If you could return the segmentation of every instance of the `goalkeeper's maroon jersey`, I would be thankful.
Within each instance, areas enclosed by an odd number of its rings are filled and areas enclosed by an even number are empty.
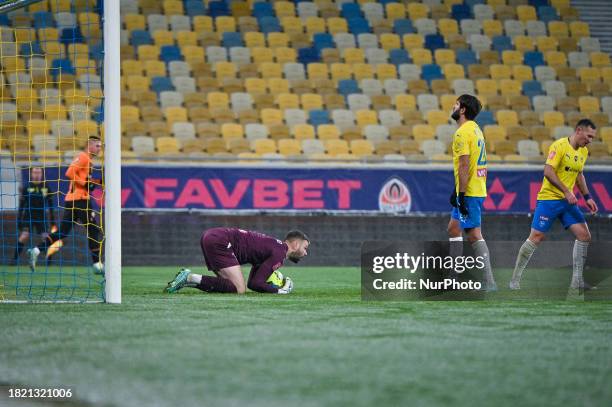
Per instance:
[[[282,266],[288,250],[287,245],[282,241],[258,232],[244,230],[236,228],[212,228],[203,233],[201,240],[201,246],[207,266],[210,270],[218,271],[224,268],[250,263],[252,267],[248,283],[250,289],[262,292],[276,292],[278,289],[266,282],[272,272]]]

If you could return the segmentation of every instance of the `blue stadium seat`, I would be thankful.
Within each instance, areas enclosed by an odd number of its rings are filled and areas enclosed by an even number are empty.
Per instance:
[[[185,11],[188,16],[192,17],[202,15],[206,15],[206,10],[205,6],[203,2],[198,0],[187,0],[185,3]]]
[[[363,17],[363,15],[359,4],[355,3],[343,3],[341,7],[341,16],[346,19],[355,18],[359,18]]]
[[[99,105],[101,106],[96,107],[92,115],[92,119],[98,123],[99,124],[103,123],[104,121],[104,104]]]
[[[476,54],[471,50],[463,49],[458,49],[460,50],[456,50],[456,57],[457,63],[463,65],[465,70],[467,71],[469,65],[476,64],[478,63],[477,60]]]
[[[20,50],[20,55],[44,55],[45,53],[40,44],[37,40],[32,42],[25,43],[21,43]]]
[[[3,26],[11,26],[11,22],[7,14],[0,14],[0,25]]]
[[[34,18],[33,24],[36,29],[51,27],[55,27],[55,21],[52,13],[44,11],[38,11],[40,12],[35,12],[33,16]]]
[[[346,79],[344,80],[340,80],[338,83],[338,93],[346,97],[347,96],[351,94],[360,93],[361,93],[361,91],[356,80],[350,79]]]
[[[241,47],[245,44],[243,42],[241,33],[237,32],[224,32],[222,38],[223,36],[223,46],[227,48],[236,47]]]
[[[529,0],[528,4],[536,8],[543,6],[548,6],[549,4],[549,0]]]
[[[528,96],[531,100],[535,96],[541,95],[545,95],[540,82],[536,80],[532,80],[530,81],[524,81],[522,85],[522,93],[526,96]]]
[[[75,70],[70,59],[54,59],[52,62],[52,69],[51,69],[54,80],[56,80],[60,74],[69,75],[75,75],[76,71]]]
[[[180,48],[176,46],[171,45],[161,46],[160,55],[160,59],[166,63],[173,61],[179,61],[183,59]]]
[[[225,1],[210,1],[209,4],[208,14],[212,17],[214,18],[220,16],[230,16],[231,14],[227,4]]]
[[[383,6],[390,3],[398,3],[401,1],[397,0],[382,0],[378,2],[383,5]]]
[[[298,62],[305,64],[320,62],[321,61],[320,54],[315,47],[309,47],[307,48],[300,48],[298,51]]]
[[[363,18],[351,18],[347,19],[349,31],[350,32],[355,35],[358,35],[364,33],[370,33],[371,29],[369,24],[367,20]]]
[[[322,49],[329,48],[335,48],[335,44],[332,35],[328,33],[317,33],[313,35],[313,44],[315,49],[320,53]]]
[[[133,32],[132,30],[132,35],[131,44],[135,47],[137,47],[141,45],[149,45],[153,44],[153,40],[148,30],[134,30]]]
[[[168,77],[163,77],[159,76],[161,77],[153,77],[151,81],[151,90],[159,94],[160,92],[167,91],[173,91],[175,90],[170,78]]]
[[[274,17],[275,15],[273,8],[271,4],[267,2],[258,2],[253,4],[253,8],[252,15],[258,19],[262,18],[263,17]]]
[[[415,29],[410,19],[398,19],[394,21],[393,26],[393,30],[397,35],[402,36],[406,34],[413,33],[415,33]]]
[[[480,128],[484,128],[484,126],[497,124],[496,123],[496,121],[492,112],[487,110],[482,110],[478,115],[475,120],[479,126]]]
[[[424,44],[425,48],[431,50],[432,52],[436,50],[437,49],[446,48],[445,42],[443,36],[439,34],[429,34],[425,36],[425,42]]]
[[[309,113],[309,120],[311,125],[316,126],[317,126],[330,123],[329,111],[327,110],[311,110]]]
[[[66,28],[62,29],[60,36],[60,41],[62,44],[81,43],[85,43],[84,38],[81,32],[79,26],[72,28]]]
[[[492,44],[493,49],[501,53],[502,52],[506,50],[512,50],[514,49],[511,38],[507,36],[503,35],[500,35],[493,37]]]
[[[468,5],[462,4],[454,4],[452,7],[451,12],[452,18],[457,19],[455,20],[459,21],[463,19],[469,19],[473,18],[472,14],[471,9]]]
[[[258,20],[261,32],[265,33],[276,32],[281,32],[281,27],[278,18],[271,16],[263,16],[265,17],[258,18]],[[259,2],[255,4],[260,4]]]
[[[533,69],[538,66],[542,65],[546,65],[544,61],[543,55],[541,52],[537,51],[529,51],[524,53],[524,64],[529,66]]]
[[[90,58],[95,60],[98,61],[102,60],[104,57],[104,44],[101,42],[97,42],[99,43],[89,45],[89,54]]]
[[[389,54],[390,63],[394,64],[394,65],[398,66],[402,64],[407,64],[412,63],[412,61],[407,51],[403,49],[392,49]]]
[[[486,1],[484,0],[465,0],[464,3],[465,4],[471,8],[473,11],[473,7],[478,4],[486,4]]]
[[[444,76],[439,65],[434,63],[435,64],[424,64],[422,67],[422,79],[428,82],[428,84],[431,84],[431,81],[437,79],[444,79]]]
[[[538,12],[538,19],[546,23],[559,20],[559,17],[555,8],[550,6],[541,6],[537,8]]]

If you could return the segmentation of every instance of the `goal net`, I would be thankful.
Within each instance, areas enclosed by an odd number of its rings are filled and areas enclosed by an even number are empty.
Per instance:
[[[49,302],[104,302],[104,223],[103,219],[104,183],[103,149],[96,155],[96,143],[103,144],[103,68],[104,56],[101,0],[57,0],[25,1],[0,2],[0,202],[0,232],[2,237],[0,252],[0,301]]]

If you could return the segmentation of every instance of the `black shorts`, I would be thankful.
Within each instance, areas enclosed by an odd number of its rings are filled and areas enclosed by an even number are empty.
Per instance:
[[[64,212],[64,216],[62,222],[69,222],[71,221],[81,225],[86,225],[89,223],[96,223],[96,212],[91,204],[90,200],[84,199],[83,200],[67,201],[65,203]]]

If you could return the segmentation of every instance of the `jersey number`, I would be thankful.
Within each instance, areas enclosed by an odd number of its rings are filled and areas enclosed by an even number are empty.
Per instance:
[[[484,140],[480,139],[479,139],[477,144],[480,150],[479,157],[477,163],[478,166],[483,166],[487,164],[487,161],[485,144]]]

